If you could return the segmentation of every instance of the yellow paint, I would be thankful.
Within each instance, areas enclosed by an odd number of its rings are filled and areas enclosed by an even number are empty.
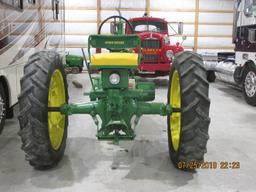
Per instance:
[[[95,54],[92,56],[91,57],[91,65],[92,67],[103,66],[107,66],[105,67],[112,66],[126,66],[137,67],[139,58],[137,53],[123,53],[117,52],[119,53],[105,53]]]
[[[54,150],[58,150],[61,146],[64,134],[65,123],[65,116],[61,114],[59,113],[61,112],[48,112],[48,131],[51,145]],[[65,103],[66,101],[66,95],[64,85],[65,87],[64,82],[62,74],[59,69],[56,69],[53,73],[52,77],[51,77],[48,96],[48,107],[59,107]]]
[[[179,147],[180,140],[181,124],[181,112],[173,112],[170,118],[170,128],[171,138],[174,150],[177,151]],[[173,108],[181,108],[181,101],[180,84],[180,80],[179,75],[177,71],[175,71],[172,77],[171,85],[170,89],[170,104],[172,107]]]

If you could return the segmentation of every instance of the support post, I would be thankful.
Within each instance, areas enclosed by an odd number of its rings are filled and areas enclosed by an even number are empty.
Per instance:
[[[96,7],[97,15],[97,31],[98,31],[101,21],[101,0],[97,0],[97,9]]]
[[[150,0],[146,0],[146,12],[149,17],[150,14]]]
[[[194,50],[192,51],[197,52],[198,46],[198,32],[199,18],[199,14],[200,0],[196,0],[195,3],[196,1],[195,8],[195,24],[194,39]]]

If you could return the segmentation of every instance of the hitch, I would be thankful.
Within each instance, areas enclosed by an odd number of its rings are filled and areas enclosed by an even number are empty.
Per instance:
[[[119,107],[124,106],[117,111],[114,105],[108,105],[111,101],[107,100],[105,101],[97,101],[88,103],[76,104],[65,104],[59,108],[51,108],[51,111],[55,111],[59,110],[63,115],[84,114],[90,114],[94,121],[97,126],[97,135],[96,135],[99,140],[113,140],[116,144],[120,140],[133,140],[135,136],[134,130],[139,120],[142,115],[158,115],[165,116],[170,115],[174,112],[170,105],[166,105],[162,103],[155,103],[135,102],[131,102],[127,105],[123,103],[118,104]],[[135,120],[132,118],[135,117]]]

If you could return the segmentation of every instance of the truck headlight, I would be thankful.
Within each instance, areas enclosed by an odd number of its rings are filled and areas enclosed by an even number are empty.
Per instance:
[[[116,85],[120,83],[120,75],[116,73],[112,73],[109,77],[109,80],[112,85]]]
[[[174,54],[172,50],[167,50],[166,53],[166,57],[170,60],[173,58]]]

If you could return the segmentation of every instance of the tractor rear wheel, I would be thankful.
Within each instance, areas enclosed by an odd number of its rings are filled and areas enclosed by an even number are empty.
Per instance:
[[[208,97],[208,92],[209,86],[206,77],[206,71],[204,68],[202,59],[196,53],[190,52],[184,52],[177,55],[174,60],[170,74],[169,88],[168,93],[168,102],[175,111],[171,115],[167,117],[169,151],[171,160],[176,167],[183,170],[195,169],[201,163],[204,161],[204,155],[206,151],[207,142],[209,138],[208,129],[210,121],[209,114],[210,101]]]
[[[48,107],[59,107],[63,104],[68,103],[68,97],[66,77],[64,72],[64,68],[62,64],[61,59],[58,53],[51,51],[41,51],[43,52],[36,53],[31,56],[24,68],[24,75],[20,82],[21,84],[21,93],[18,99],[20,108],[19,119],[20,127],[21,129],[19,133],[22,141],[22,148],[26,154],[26,160],[36,169],[48,169],[56,166],[63,156],[66,144],[68,120],[67,116],[60,114],[60,112],[49,112]]]

